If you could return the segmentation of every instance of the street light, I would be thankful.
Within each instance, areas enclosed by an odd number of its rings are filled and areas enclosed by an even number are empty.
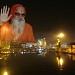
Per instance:
[[[64,37],[64,34],[62,33],[61,32],[58,36],[57,42],[58,44],[58,51],[61,51],[61,46],[60,41],[61,43],[60,38]]]
[[[58,36],[59,38],[64,37],[64,34],[62,33],[61,32]]]

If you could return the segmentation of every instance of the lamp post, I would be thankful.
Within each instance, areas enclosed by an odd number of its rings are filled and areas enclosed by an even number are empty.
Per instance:
[[[64,34],[62,33],[61,32],[58,36],[57,43],[58,41],[58,51],[61,52],[61,43],[60,38],[64,37]]]

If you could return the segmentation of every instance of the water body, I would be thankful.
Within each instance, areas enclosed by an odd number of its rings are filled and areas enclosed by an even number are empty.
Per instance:
[[[5,72],[5,75],[75,75],[75,56],[70,54],[65,54],[53,52],[44,52],[40,54],[32,53],[18,54],[0,54],[0,75],[4,75]]]

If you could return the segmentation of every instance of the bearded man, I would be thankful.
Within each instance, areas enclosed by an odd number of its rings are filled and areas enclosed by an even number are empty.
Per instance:
[[[16,4],[12,6],[11,11],[10,10],[11,9],[6,7],[8,6],[4,6],[2,10],[1,8],[0,21],[0,40],[2,41],[6,41],[11,42],[16,40],[20,42],[35,42],[35,39],[33,34],[33,30],[31,25],[25,22],[26,12],[26,11],[25,7],[20,4]],[[10,15],[9,16],[9,11],[10,11]],[[10,19],[10,23],[9,21]]]

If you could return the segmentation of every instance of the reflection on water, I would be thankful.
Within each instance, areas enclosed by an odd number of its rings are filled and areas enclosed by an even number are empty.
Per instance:
[[[1,75],[9,75],[7,70],[5,68]]]
[[[7,61],[7,60],[10,56],[10,54],[0,54],[0,62],[4,63],[5,64],[4,62]]]
[[[75,61],[75,55],[71,54],[67,54],[71,61]]]
[[[74,65],[71,61],[75,61],[75,55],[67,54],[63,54],[59,52],[50,52],[44,51],[46,52],[42,52],[41,54],[32,54],[34,53],[28,54],[0,54],[0,75],[27,75],[27,73],[31,73],[28,75],[35,75],[33,73],[35,73],[35,74],[36,75],[36,73],[40,72],[41,72],[41,75],[44,75],[42,74],[47,75],[51,75],[49,74],[54,75],[60,75],[60,73],[58,72],[62,71],[63,75],[67,75],[65,74],[65,70],[66,72],[71,70],[71,66],[75,66]],[[66,61],[66,62],[63,61],[67,60]],[[70,65],[68,65],[69,63]],[[68,67],[70,66],[70,68]],[[39,73],[38,75],[40,75]],[[70,64],[71,63],[73,64]]]
[[[8,72],[6,71],[5,70],[4,75],[8,75]]]
[[[46,57],[47,53],[47,51],[44,51],[38,54],[39,55],[45,57]]]
[[[63,70],[63,61],[64,61],[62,57],[61,58],[61,53],[59,52],[56,53],[56,58],[58,66],[60,70]]]
[[[0,64],[2,68],[1,69],[0,75],[10,75],[8,74],[7,61],[10,56],[10,54],[0,54],[0,63],[2,64]]]

